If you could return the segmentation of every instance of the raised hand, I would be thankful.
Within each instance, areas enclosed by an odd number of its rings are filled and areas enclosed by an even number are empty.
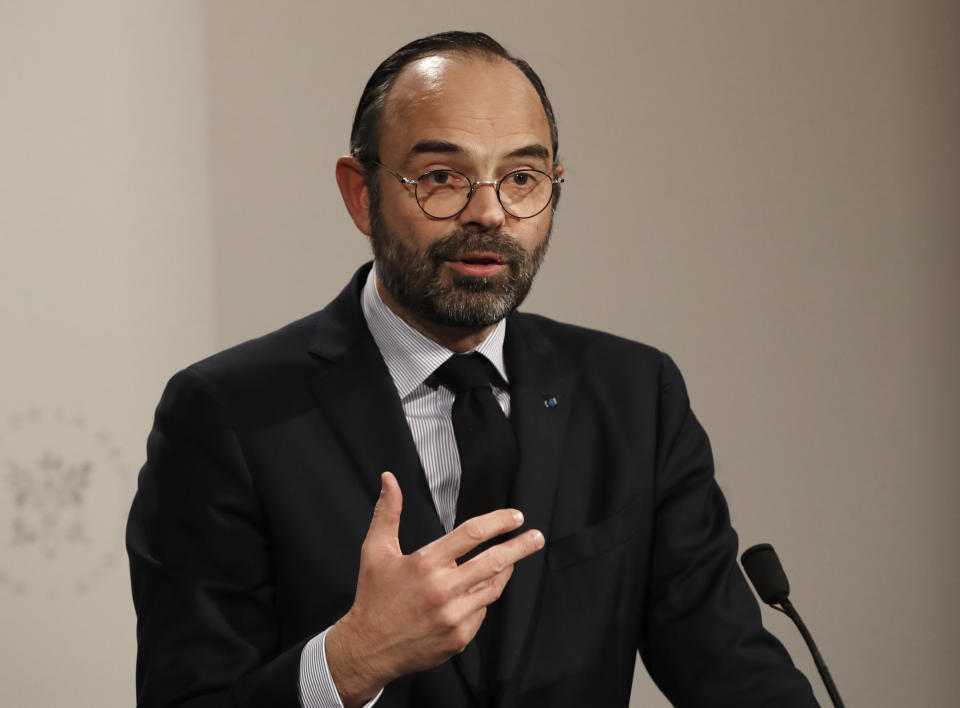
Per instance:
[[[363,705],[390,681],[405,674],[430,668],[461,652],[476,634],[486,614],[486,606],[498,599],[511,575],[514,563],[544,547],[544,537],[539,530],[531,530],[487,549],[459,566],[456,560],[484,542],[521,527],[524,518],[518,510],[504,509],[469,519],[449,533],[407,556],[402,553],[397,539],[403,498],[395,476],[386,471],[382,476],[382,488],[363,547],[355,600],[349,612],[326,633],[326,654],[332,677],[346,708]]]

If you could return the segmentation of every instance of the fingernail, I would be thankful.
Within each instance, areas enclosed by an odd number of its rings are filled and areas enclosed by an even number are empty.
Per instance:
[[[522,524],[524,519],[523,514],[517,510],[513,510],[513,518],[517,524]]]
[[[545,539],[542,533],[538,530],[536,530],[533,535],[533,541],[536,548],[542,548],[545,543]]]

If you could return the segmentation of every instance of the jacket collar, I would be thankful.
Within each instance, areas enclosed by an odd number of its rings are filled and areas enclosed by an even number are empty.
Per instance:
[[[520,447],[520,461],[510,501],[511,505],[525,513],[525,528],[540,529],[550,543],[560,464],[570,410],[574,404],[575,371],[568,358],[541,330],[534,319],[520,314],[509,317],[506,339],[506,359],[511,378],[511,417]],[[528,659],[536,626],[545,565],[545,549],[518,562],[501,600],[499,609],[501,650],[498,671],[499,684],[516,687]]]
[[[339,296],[320,312],[308,349],[318,360],[321,370],[310,385],[331,426],[339,433],[347,450],[353,455],[359,476],[368,492],[372,507],[380,492],[380,474],[389,470],[396,476],[404,495],[404,506],[400,529],[401,548],[408,553],[443,534],[393,380],[361,315],[360,292],[370,267],[369,263],[361,268]]]

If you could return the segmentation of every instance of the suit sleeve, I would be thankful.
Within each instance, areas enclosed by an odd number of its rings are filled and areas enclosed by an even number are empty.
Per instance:
[[[291,646],[281,646],[269,542],[263,511],[237,435],[212,387],[189,369],[171,379],[158,407],[128,524],[127,539],[134,603],[138,617],[137,698],[141,708],[165,707],[268,706],[299,708],[298,673],[303,641]]]
[[[727,505],[714,478],[712,455],[706,434],[691,411],[683,380],[673,361],[663,355],[659,390],[660,398],[654,542],[648,604],[640,650],[651,677],[676,706],[701,706],[739,708],[770,706],[785,708],[817,706],[807,679],[793,665],[784,647],[762,627],[759,607],[737,564],[737,537],[730,524]]]

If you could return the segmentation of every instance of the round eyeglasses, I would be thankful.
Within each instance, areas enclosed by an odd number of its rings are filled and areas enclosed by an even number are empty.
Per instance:
[[[447,219],[455,217],[465,209],[477,188],[486,185],[492,186],[504,211],[515,218],[525,219],[537,216],[550,204],[557,186],[564,182],[564,178],[554,178],[542,171],[533,169],[523,169],[511,171],[499,180],[472,181],[463,173],[449,169],[432,170],[413,180],[405,177],[380,162],[373,162],[394,175],[401,183],[415,186],[415,196],[419,206],[428,216],[438,219]]]

